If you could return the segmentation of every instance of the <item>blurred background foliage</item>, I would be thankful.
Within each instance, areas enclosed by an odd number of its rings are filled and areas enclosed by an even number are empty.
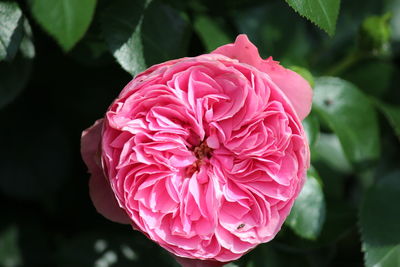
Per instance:
[[[79,153],[81,131],[103,115],[107,107],[133,75],[156,63],[184,56],[194,56],[211,51],[220,45],[232,42],[239,33],[246,33],[264,57],[272,56],[308,79],[314,88],[313,111],[303,123],[310,141],[313,165],[308,174],[309,178],[284,227],[272,242],[261,245],[230,266],[256,267],[305,266],[361,266],[400,267],[400,87],[400,0],[303,0],[42,0],[0,1],[0,266],[178,266],[176,262],[163,250],[130,227],[110,222],[95,212],[88,195],[88,175]]]

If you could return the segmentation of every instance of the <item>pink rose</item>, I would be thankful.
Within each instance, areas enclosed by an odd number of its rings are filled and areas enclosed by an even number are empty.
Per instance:
[[[82,134],[82,156],[92,175],[90,181],[90,195],[97,210],[107,218],[117,222],[128,223],[164,248],[179,257],[224,262],[235,260],[259,244],[270,241],[279,231],[304,183],[306,170],[309,166],[309,148],[301,122],[310,111],[312,92],[308,83],[296,73],[284,68],[271,58],[261,59],[256,48],[245,35],[239,35],[234,43],[220,47],[213,52],[196,57],[177,59],[153,66],[133,79],[123,90],[107,111],[104,119],[99,120]]]

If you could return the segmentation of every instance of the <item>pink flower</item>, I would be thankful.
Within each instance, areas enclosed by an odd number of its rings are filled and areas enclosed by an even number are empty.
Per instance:
[[[82,155],[92,175],[90,181],[90,195],[97,210],[110,220],[129,224],[172,253],[180,257],[225,262],[235,260],[259,244],[270,241],[279,231],[303,185],[306,171],[309,166],[309,148],[301,122],[310,111],[312,92],[308,83],[296,73],[284,68],[271,58],[261,59],[256,48],[245,35],[239,35],[234,43],[222,46],[209,54],[169,61],[152,67],[135,77],[123,90],[107,111],[104,119],[99,120],[82,134]]]

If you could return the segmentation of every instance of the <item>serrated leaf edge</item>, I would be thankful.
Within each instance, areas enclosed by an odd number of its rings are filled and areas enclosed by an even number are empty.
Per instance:
[[[330,31],[327,29],[326,29],[320,25],[310,18],[303,14],[298,11],[292,4],[287,1],[289,0],[285,0],[286,3],[298,14],[302,17],[306,19],[319,28],[328,34],[328,36],[333,37],[335,33],[336,29],[336,24],[338,16],[339,15],[341,2],[339,0],[339,5],[337,14],[335,22],[335,26],[334,24],[333,27],[332,31]],[[318,2],[321,6],[321,1],[319,0],[318,1]],[[327,13],[325,12],[324,12],[325,14]]]

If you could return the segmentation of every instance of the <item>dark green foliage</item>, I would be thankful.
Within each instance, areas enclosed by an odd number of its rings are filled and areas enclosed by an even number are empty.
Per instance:
[[[400,193],[400,172],[398,171],[381,177],[370,189],[366,194],[360,213],[360,225],[363,244],[363,250],[365,254],[366,267],[375,266],[381,266],[394,267],[400,265],[400,229],[399,227],[400,215],[397,204]]]
[[[225,43],[232,42],[239,33],[246,33],[264,58],[270,56],[302,75],[314,85],[313,111],[303,123],[310,144],[312,169],[308,173],[309,178],[286,223],[273,241],[258,247],[230,265],[249,267],[288,267],[368,266],[398,267],[400,256],[400,182],[399,170],[400,156],[400,0],[375,1],[301,0],[66,0],[0,0],[0,266],[179,266],[167,252],[130,227],[109,222],[95,211],[88,194],[88,175],[80,156],[79,139],[82,131],[103,115],[108,106],[132,77],[152,65],[176,58],[206,53]]]
[[[325,122],[339,138],[345,153],[349,160],[355,163],[363,162],[376,159],[380,154],[379,132],[376,112],[372,104],[366,96],[357,88],[348,82],[338,78],[328,77],[321,77],[316,80],[316,84],[314,90],[313,107]]]
[[[316,239],[320,233],[325,219],[325,202],[320,179],[315,169],[312,166],[307,173],[307,180],[291,211],[290,215],[285,222],[293,229],[295,233],[304,238],[311,239]]]

